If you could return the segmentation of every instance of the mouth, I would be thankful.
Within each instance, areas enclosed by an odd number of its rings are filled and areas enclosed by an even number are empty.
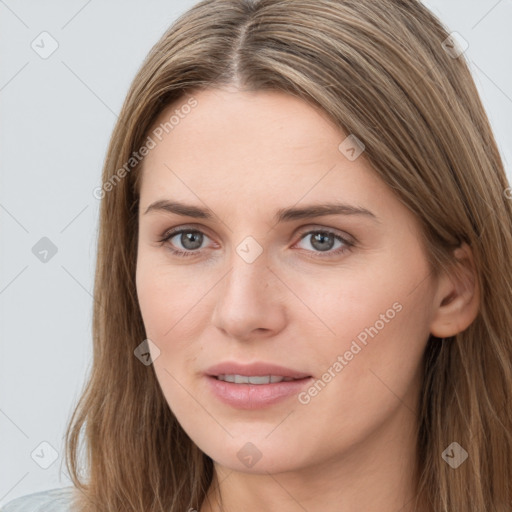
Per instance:
[[[303,372],[271,363],[259,362],[248,364],[244,364],[233,362],[224,362],[211,367],[205,371],[206,375],[230,382],[238,383],[265,384],[276,382],[283,380],[296,380],[311,377],[308,373]]]
[[[296,395],[313,381],[313,377],[306,373],[272,364],[260,363],[249,365],[242,365],[234,363],[223,363],[209,369],[205,374],[208,383],[209,389],[216,398],[225,404],[238,409],[256,409],[270,406]]]
[[[278,383],[283,381],[287,382],[295,380],[302,380],[300,379],[295,379],[291,377],[287,377],[275,375],[259,376],[251,376],[235,374],[228,374],[222,375],[213,376],[221,381],[233,383],[238,384],[251,384],[258,385]]]

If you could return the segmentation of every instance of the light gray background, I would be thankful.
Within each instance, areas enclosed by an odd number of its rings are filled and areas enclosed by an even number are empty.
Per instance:
[[[177,16],[196,3],[191,0],[153,0],[149,2],[82,0],[24,1],[0,0],[0,100],[1,104],[0,271],[0,506],[20,495],[70,484],[63,460],[63,433],[90,366],[92,296],[99,201],[91,193],[100,184],[101,170],[110,134],[130,83],[147,52]],[[492,125],[511,180],[512,168],[512,0],[433,0],[425,2],[451,30],[459,32],[470,44],[466,54]],[[57,246],[57,253],[44,264],[32,252],[33,245],[46,236]],[[31,46],[33,41],[48,50],[51,42],[40,33],[46,31],[59,43],[56,51],[44,60]],[[57,453],[56,461],[45,470],[37,464],[51,463],[52,450],[41,442],[49,443]]]

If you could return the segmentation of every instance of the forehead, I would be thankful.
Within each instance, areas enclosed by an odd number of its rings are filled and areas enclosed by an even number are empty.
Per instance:
[[[377,176],[363,154],[358,158],[350,161],[339,148],[348,135],[335,125],[324,112],[296,97],[278,91],[263,91],[251,92],[228,89],[209,89],[194,93],[173,103],[162,112],[153,126],[150,134],[156,145],[144,159],[141,198],[142,203],[170,197],[196,202],[200,200],[216,201],[220,199],[245,206],[274,203],[276,208],[303,200],[346,201],[370,204],[378,210],[379,204],[393,199],[391,192]]]

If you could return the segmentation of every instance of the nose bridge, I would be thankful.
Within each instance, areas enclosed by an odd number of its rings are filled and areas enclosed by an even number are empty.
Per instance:
[[[260,292],[268,286],[269,275],[270,271],[268,267],[269,260],[268,256],[268,252],[253,236],[246,236],[239,244],[234,247],[234,251],[231,257],[231,270],[227,278],[229,293],[242,294],[247,293],[254,298],[258,298]],[[265,282],[265,286],[261,285]]]
[[[212,320],[213,324],[229,335],[239,339],[251,337],[256,330],[273,331],[280,330],[285,317],[283,310],[276,297],[272,297],[274,289],[271,283],[273,274],[269,267],[269,261],[268,254],[260,244],[254,239],[247,238],[233,248],[230,261],[230,269],[217,293]]]

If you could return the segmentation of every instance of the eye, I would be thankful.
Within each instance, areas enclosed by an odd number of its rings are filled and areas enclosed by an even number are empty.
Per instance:
[[[308,231],[301,236],[300,242],[309,238],[311,246],[316,250],[312,251],[316,254],[310,257],[316,258],[320,257],[321,258],[339,255],[348,251],[356,244],[353,241],[334,232],[326,229],[320,229],[318,230]],[[340,245],[336,250],[331,251],[337,241]],[[325,255],[317,253],[327,253]]]
[[[319,258],[324,258],[339,255],[348,251],[355,246],[355,242],[334,232],[327,229],[319,229],[306,232],[301,235],[300,242],[310,237],[310,243],[314,250],[304,249],[310,253],[317,253],[308,257]],[[166,232],[159,242],[163,244],[168,243],[171,253],[180,257],[188,257],[196,255],[202,252],[201,248],[205,238],[210,238],[200,230],[183,227]],[[335,251],[331,250],[337,241],[340,245]],[[182,245],[183,249],[176,249],[177,242]],[[177,240],[172,242],[175,237]],[[325,257],[322,253],[326,253]]]
[[[208,238],[204,233],[198,230],[189,228],[181,228],[166,233],[163,238],[159,242],[164,243],[169,242],[169,250],[174,254],[181,257],[193,256],[201,251],[196,250],[200,248],[205,237]],[[170,242],[173,238],[177,238],[178,242],[182,245],[185,250],[176,249],[172,247],[176,244]]]

